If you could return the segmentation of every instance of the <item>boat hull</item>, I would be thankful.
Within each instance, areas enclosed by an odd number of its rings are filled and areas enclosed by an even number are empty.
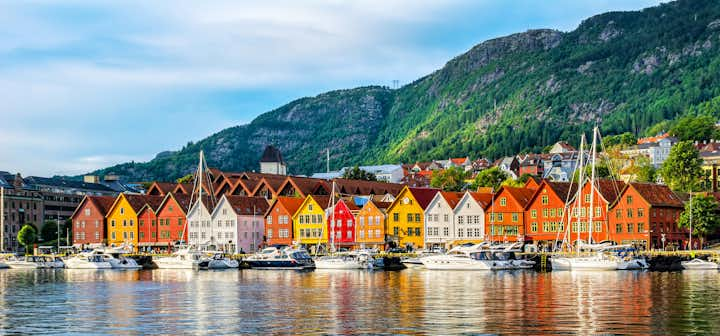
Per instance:
[[[312,269],[316,268],[314,264],[306,263],[300,263],[290,260],[247,260],[247,262],[252,269],[265,270],[291,270]]]
[[[690,261],[685,261],[681,262],[682,267],[686,270],[718,270],[719,265],[716,263],[708,261],[698,259],[694,259]]]
[[[444,256],[434,256],[432,257],[426,257],[420,259],[425,268],[429,270],[491,270],[496,266],[494,261],[478,260],[470,258],[456,258]]]
[[[597,258],[589,258],[579,257],[575,258],[561,257],[553,257],[551,260],[551,265],[553,270],[591,271],[611,271],[618,270],[619,264],[617,261]]]

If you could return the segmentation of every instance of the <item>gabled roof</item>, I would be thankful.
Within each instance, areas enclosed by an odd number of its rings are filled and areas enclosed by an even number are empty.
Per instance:
[[[383,210],[387,210],[387,208],[389,208],[392,203],[393,202],[376,202],[371,200],[369,203],[372,202],[378,209]]]
[[[256,215],[261,216],[265,214],[269,207],[269,205],[266,199],[261,197],[236,196],[226,196],[228,195],[222,197],[224,197],[229,205],[230,205],[237,215]]]
[[[672,207],[683,208],[684,206],[682,199],[667,186],[653,183],[631,182],[623,189],[622,196],[629,187],[635,189],[640,196],[652,206]],[[614,207],[620,199],[616,199],[611,207]]]
[[[460,192],[442,192],[442,191],[438,193],[443,197],[450,207],[452,209],[454,209],[459,202],[462,197],[463,197],[464,193]]]
[[[98,210],[103,217],[105,217],[115,201],[116,197],[112,196],[90,196],[86,195],[78,205],[73,213],[69,218],[74,218],[77,213],[83,206],[87,202],[92,203]]]
[[[562,202],[571,201],[575,198],[577,191],[577,183],[563,182],[558,182],[547,180],[542,180],[541,184],[540,184],[531,198],[525,205],[526,210],[531,204],[538,196],[542,194],[543,188],[546,188],[556,195]],[[568,198],[568,194],[570,194],[570,198]]]
[[[291,197],[283,196],[279,196],[273,200],[269,206],[267,211],[272,211],[273,208],[278,204],[282,205],[288,212],[292,216],[299,209],[302,204],[304,200],[303,198]],[[264,215],[267,216],[267,213]]]
[[[606,179],[597,179],[596,182],[596,188],[599,193],[604,200],[609,204],[614,203],[617,198],[625,187],[625,183],[623,181]]]
[[[494,195],[496,199],[503,191],[507,191],[511,196],[520,206],[524,208],[530,201],[532,197],[536,190],[522,187],[502,186],[500,190]]]
[[[338,178],[333,180],[335,182],[337,190],[343,193],[361,195],[372,195],[385,194],[389,193],[393,195],[397,195],[401,191],[404,186],[400,184],[382,182],[358,180],[342,179]]]
[[[323,210],[327,209],[330,205],[331,197],[326,195],[310,195],[309,198],[314,200]]]
[[[473,192],[469,192],[470,196],[484,209],[486,209],[492,202],[492,200],[493,194],[491,193]]]
[[[451,158],[450,160],[453,164],[457,165],[461,165],[465,164],[466,160],[467,161],[469,160],[466,158]]]
[[[165,196],[151,196],[145,195],[145,203],[137,212],[138,214],[144,210],[144,209],[148,209],[155,213],[159,210],[160,206],[163,202],[165,198]]]
[[[355,204],[355,203],[352,199],[340,198],[338,201],[338,203],[342,202],[350,211],[357,211],[361,209]]]
[[[178,205],[183,213],[186,214],[189,209],[190,203],[190,195],[182,194],[176,194],[171,192],[167,194],[158,208],[158,211],[166,205],[168,201],[172,198]]]
[[[409,191],[424,211],[432,200],[435,195],[441,190],[432,188],[408,188]]]
[[[304,197],[315,192],[319,186],[325,187],[326,183],[324,180],[320,179],[303,177],[289,176],[285,180],[278,189],[278,193],[285,189],[290,184],[300,196]],[[328,188],[324,188],[327,190]]]
[[[148,189],[146,193],[148,195],[158,195],[163,196],[170,192],[174,190],[174,189],[177,185],[176,183],[168,182],[157,182],[157,181],[152,183],[152,184]]]

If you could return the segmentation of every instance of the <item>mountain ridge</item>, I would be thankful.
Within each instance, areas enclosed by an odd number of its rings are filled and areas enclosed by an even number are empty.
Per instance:
[[[205,150],[209,164],[225,170],[255,170],[264,145],[273,144],[283,152],[291,173],[304,174],[324,170],[324,151],[330,147],[332,168],[357,164],[392,163],[470,155],[494,158],[521,152],[540,151],[545,146],[559,140],[577,141],[579,134],[598,123],[605,134],[617,134],[628,131],[638,134],[665,120],[674,120],[695,107],[720,95],[720,4],[713,2],[681,0],[637,11],[604,13],[586,19],[573,31],[565,32],[549,29],[536,29],[484,41],[450,60],[441,68],[398,89],[376,86],[337,90],[298,99],[260,115],[248,124],[228,128],[175,152],[167,152],[146,163],[125,163],[93,172],[97,175],[112,172],[136,180],[171,179],[192,172],[199,149]],[[720,111],[710,111],[715,117],[720,117]]]

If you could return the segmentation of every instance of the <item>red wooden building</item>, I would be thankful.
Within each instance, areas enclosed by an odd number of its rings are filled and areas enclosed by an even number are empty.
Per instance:
[[[146,203],[138,212],[138,247],[152,247],[158,245],[157,238],[158,233],[157,230],[157,212],[163,201],[167,196],[146,196]]]
[[[485,222],[486,237],[490,237],[491,241],[510,242],[514,242],[520,240],[524,240],[525,231],[524,224],[524,211],[525,207],[535,192],[534,189],[519,187],[502,186],[494,196],[494,200],[486,211],[486,224]]]
[[[543,180],[537,188],[537,192],[532,197],[525,207],[525,240],[542,247],[552,247],[556,240],[563,240],[568,219],[565,213],[565,208],[568,197],[572,201],[575,197],[577,190],[577,184],[572,184],[569,182],[554,182]]]
[[[265,215],[265,236],[267,239],[266,245],[285,245],[289,246],[293,244],[293,238],[294,227],[292,218],[304,201],[304,198],[289,197],[283,196],[278,196],[270,205]]]
[[[661,249],[666,246],[671,245],[682,248],[686,248],[688,236],[688,230],[677,227],[677,221],[684,208],[682,201],[668,186],[649,183],[639,183],[635,182],[627,185],[610,209],[610,220],[611,236],[614,241],[623,244],[634,243],[643,247]]]
[[[336,248],[343,247],[351,247],[355,245],[355,229],[356,223],[355,221],[356,215],[360,210],[351,199],[341,199],[336,202],[335,206],[328,210],[333,212],[332,214],[328,214],[327,218],[329,238],[328,243],[334,243]],[[329,236],[334,234],[334,239]],[[334,218],[334,226],[332,221]]]
[[[588,223],[592,220],[592,241],[596,243],[599,242],[612,239],[609,221],[607,216],[610,205],[614,203],[621,192],[625,187],[625,183],[621,181],[605,179],[599,179],[595,181],[595,186],[592,190],[592,209],[590,209],[591,193],[591,183],[588,181],[584,184],[580,194],[580,207],[578,208],[576,202],[572,202],[569,207],[572,215],[570,222],[572,236],[570,241],[576,241],[578,238],[578,228],[579,230],[579,236],[582,241],[588,242],[588,234],[590,230]]]
[[[71,217],[73,228],[73,237],[72,245],[81,248],[85,245],[94,244],[103,244],[106,236],[106,224],[105,217],[108,211],[115,201],[115,197],[111,196],[85,196],[74,212]]]
[[[172,193],[168,193],[156,212],[157,216],[157,242],[159,246],[166,246],[170,247],[173,243],[182,240],[187,242],[188,228],[185,227],[186,223],[186,213],[189,207],[190,199],[190,195]]]

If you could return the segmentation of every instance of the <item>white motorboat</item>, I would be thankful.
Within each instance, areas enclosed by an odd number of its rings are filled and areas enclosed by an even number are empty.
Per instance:
[[[42,269],[49,268],[49,265],[45,263],[45,258],[42,256],[17,256],[8,258],[5,262],[9,268],[16,269]]]
[[[367,269],[378,268],[380,267],[375,261],[373,257],[366,251],[352,251],[348,253],[340,255],[322,257],[315,259],[315,267],[318,269]]]
[[[127,257],[123,256],[116,251],[110,250],[111,251],[105,250],[97,249],[93,251],[93,255],[98,255],[102,256],[102,259],[110,264],[113,269],[128,270],[137,270],[143,268],[134,259]]]
[[[686,270],[716,270],[720,267],[717,263],[696,258],[689,261],[682,261],[681,263],[682,267]]]
[[[214,253],[211,258],[205,258],[201,260],[198,264],[198,269],[207,269],[209,270],[214,269],[234,269],[239,268],[239,262],[236,260],[228,257],[222,253]]]
[[[112,265],[104,259],[102,255],[95,254],[89,253],[82,253],[65,260],[65,267],[69,269],[111,269]]]
[[[603,253],[599,252],[595,254],[576,256],[554,256],[550,258],[552,269],[553,271],[558,270],[568,270],[581,271],[585,270],[590,271],[601,271],[618,270],[620,265],[619,260],[616,258]]]
[[[425,266],[422,262],[420,257],[417,257],[413,258],[406,258],[401,260],[401,263],[407,267],[408,268],[422,268]]]
[[[648,269],[649,265],[646,260],[642,257],[636,254],[636,250],[633,246],[629,245],[612,245],[610,246],[604,247],[600,250],[607,253],[612,253],[613,256],[618,259],[618,270],[637,270]]]
[[[65,264],[61,257],[55,256],[45,256],[44,259],[45,264],[50,268],[65,268]]]
[[[203,260],[203,256],[200,252],[191,250],[186,247],[175,252],[170,256],[166,256],[154,258],[155,264],[161,269],[193,269],[198,268],[199,263]]]
[[[315,269],[315,263],[307,252],[301,249],[295,249],[288,247],[281,249],[274,247],[268,247],[256,253],[245,259],[252,269],[291,269],[295,270],[306,269]]]
[[[457,251],[453,251],[446,254],[430,256],[419,258],[427,270],[492,270],[494,266],[495,266],[491,260],[486,260],[472,257],[470,253],[466,253]]]

